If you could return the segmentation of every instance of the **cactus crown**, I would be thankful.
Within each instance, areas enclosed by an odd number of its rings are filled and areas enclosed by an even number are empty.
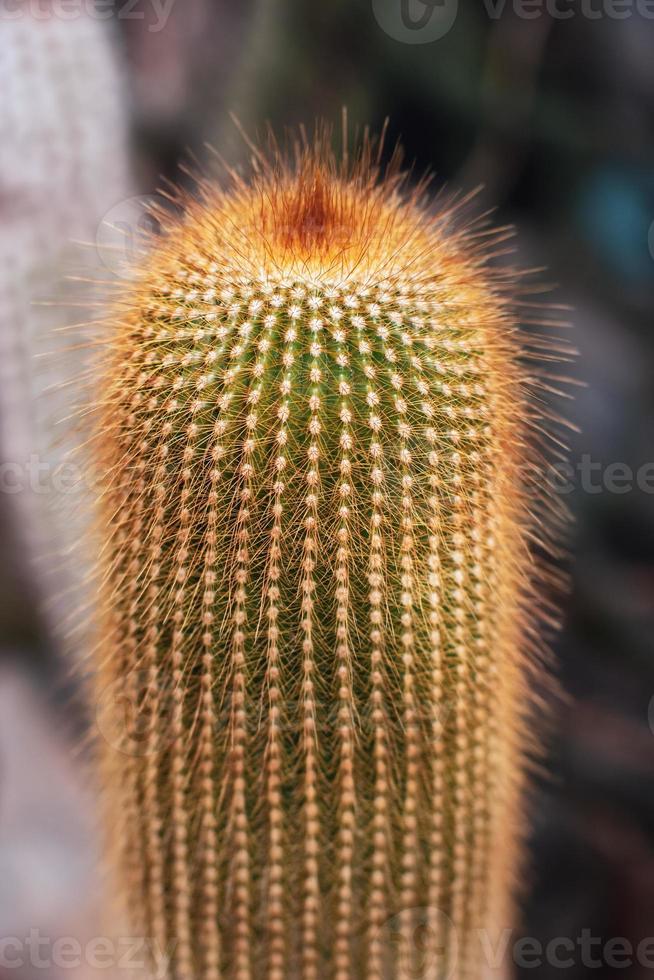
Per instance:
[[[542,605],[531,539],[547,545],[547,503],[529,501],[524,475],[539,459],[538,434],[550,424],[528,364],[550,341],[519,332],[513,307],[514,275],[491,271],[487,258],[502,235],[460,223],[455,206],[428,209],[423,186],[410,190],[396,163],[383,174],[373,142],[366,139],[355,161],[334,159],[324,130],[312,141],[300,140],[291,156],[256,151],[250,179],[231,172],[228,190],[205,184],[180,221],[171,221],[120,302],[104,356],[94,452],[112,479],[100,505],[104,625],[99,685],[126,685],[138,709],[139,749],[123,754],[104,746],[104,776],[113,808],[111,833],[134,917],[146,934],[174,947],[176,977],[398,977],[411,972],[413,955],[431,956],[429,976],[480,976],[474,929],[508,926],[523,820],[522,780],[530,743],[530,673],[536,658],[531,626]],[[414,933],[427,925],[427,947]]]

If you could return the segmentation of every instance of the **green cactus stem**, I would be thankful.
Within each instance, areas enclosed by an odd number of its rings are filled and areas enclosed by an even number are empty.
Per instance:
[[[110,848],[135,928],[173,952],[171,975],[179,980],[447,977],[479,979],[487,970],[478,929],[492,937],[515,922],[515,889],[522,872],[525,775],[533,748],[533,678],[540,665],[536,627],[545,608],[543,548],[548,548],[554,506],[542,489],[530,492],[552,421],[539,396],[546,383],[541,364],[565,353],[546,334],[518,329],[516,274],[494,271],[488,259],[503,235],[463,222],[455,205],[432,208],[422,186],[411,190],[395,163],[384,173],[369,140],[354,159],[335,160],[323,130],[289,156],[257,153],[251,179],[231,174],[227,189],[204,185],[179,220],[171,220],[119,302],[103,350],[94,454],[110,479],[99,508],[103,634],[97,669],[99,691],[120,688],[131,700],[138,747],[124,753],[102,742],[102,776],[110,808]]]

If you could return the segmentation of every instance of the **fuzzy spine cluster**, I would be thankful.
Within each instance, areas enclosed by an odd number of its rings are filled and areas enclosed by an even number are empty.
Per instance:
[[[525,454],[535,461],[533,401],[519,356],[529,357],[502,289],[479,257],[473,233],[448,230],[450,215],[429,218],[417,203],[356,174],[320,176],[315,149],[293,170],[265,172],[259,183],[200,201],[182,226],[173,226],[128,297],[106,357],[96,450],[110,478],[99,521],[104,546],[101,690],[127,688],[137,740],[125,753],[103,745],[112,845],[135,926],[174,952],[174,977],[202,980],[404,978],[413,976],[479,978],[485,969],[478,933],[512,925],[514,884],[520,868],[525,760],[529,751],[531,630],[537,582],[529,546],[532,521],[521,481]],[[347,212],[349,249],[328,250]],[[256,257],[242,259],[248,241]],[[371,201],[381,216],[370,223]]]

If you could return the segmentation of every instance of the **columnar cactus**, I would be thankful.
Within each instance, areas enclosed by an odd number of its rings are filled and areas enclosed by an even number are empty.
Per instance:
[[[335,162],[322,135],[300,144],[290,162],[257,153],[250,180],[232,174],[227,190],[206,186],[178,222],[172,220],[122,299],[103,357],[96,453],[111,479],[100,509],[104,622],[98,685],[132,699],[133,746],[103,745],[104,779],[112,809],[110,832],[134,926],[172,952],[176,979],[481,977],[498,930],[513,925],[513,893],[520,867],[525,763],[531,749],[531,677],[539,571],[529,540],[547,540],[545,510],[526,493],[525,465],[537,462],[543,423],[527,361],[548,342],[519,334],[506,278],[489,268],[480,227],[458,228],[453,208],[432,212],[394,167],[384,175],[368,142],[355,161]]]
[[[59,284],[65,272],[89,279],[107,276],[94,250],[72,250],[71,241],[90,241],[106,211],[129,194],[127,110],[121,78],[122,67],[110,25],[94,15],[92,4],[79,4],[75,12],[62,15],[55,4],[0,4],[0,130],[3,134],[0,214],[0,454],[11,475],[11,492],[2,494],[2,512],[13,527],[17,545],[5,562],[10,583],[22,567],[52,631],[57,632],[73,613],[71,596],[79,587],[83,558],[76,549],[87,508],[72,509],[61,494],[51,507],[53,478],[78,436],[65,421],[74,411],[71,382],[80,371],[79,344],[74,348],[59,331],[70,315],[71,295],[63,302]],[[75,295],[79,321],[97,304],[97,296],[79,288]]]

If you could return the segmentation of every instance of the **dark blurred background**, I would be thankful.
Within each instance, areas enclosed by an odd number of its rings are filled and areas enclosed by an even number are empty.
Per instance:
[[[548,751],[549,775],[538,781],[533,810],[532,873],[526,884],[521,933],[546,945],[551,938],[570,939],[575,952],[559,947],[518,967],[518,976],[640,979],[654,972],[654,4],[627,0],[144,0],[82,7],[87,29],[86,41],[78,17],[53,30],[70,52],[44,69],[31,34],[43,30],[43,20],[0,16],[0,72],[41,73],[40,86],[60,85],[60,75],[70,73],[71,91],[86,92],[96,74],[97,95],[59,108],[26,82],[23,106],[0,92],[8,124],[2,141],[23,140],[26,154],[44,145],[43,172],[52,187],[14,220],[41,227],[42,217],[61,187],[77,201],[82,185],[96,189],[75,221],[59,210],[49,260],[51,289],[26,272],[24,296],[19,298],[29,335],[38,336],[51,326],[34,313],[33,298],[54,289],[66,270],[66,244],[72,237],[91,242],[90,255],[105,279],[121,275],[104,241],[101,220],[116,213],[118,222],[139,224],[140,195],[150,195],[166,179],[185,183],[179,163],[210,160],[207,142],[236,163],[246,154],[229,116],[233,111],[253,136],[269,119],[277,129],[324,115],[338,126],[342,105],[347,105],[352,125],[368,123],[374,131],[390,116],[389,144],[400,138],[417,175],[430,168],[436,184],[468,191],[480,185],[479,208],[497,207],[496,222],[518,227],[517,262],[528,267],[547,267],[551,301],[574,308],[574,340],[581,357],[569,370],[583,385],[564,411],[581,433],[571,435],[571,460],[575,470],[564,491],[575,519],[569,534],[571,588],[563,606],[563,629],[555,642],[556,667],[565,696],[551,703],[555,715]],[[25,699],[21,725],[28,725],[31,711],[41,742],[57,758],[46,764],[67,793],[76,763],[70,759],[70,733],[84,718],[70,705],[75,683],[52,624],[52,591],[38,559],[45,538],[57,536],[53,512],[34,517],[32,503],[18,504],[21,495],[0,493],[3,605],[0,608],[0,639],[6,652],[0,700]],[[93,860],[79,858],[94,836],[80,817],[80,804],[68,806],[82,826],[41,807],[37,833],[46,858],[55,861],[57,845],[82,862],[77,877],[50,903],[72,915]],[[0,874],[0,918],[18,887],[27,909],[33,893],[42,896],[23,827],[20,862],[12,851],[17,814],[35,807],[15,800],[8,822],[1,771],[12,766],[0,761],[0,868],[9,867],[13,877]],[[18,395],[5,397],[3,459],[12,463],[11,436],[23,422],[39,383],[8,299],[0,312]],[[4,724],[0,747],[19,774],[11,793],[30,795],[25,786],[43,766],[44,747],[17,764],[19,738]],[[13,210],[11,159],[0,170],[0,216]],[[48,134],[67,127],[59,142],[63,179],[54,175]],[[48,439],[48,423],[35,420],[23,446]],[[606,954],[606,943],[624,938],[634,955]],[[56,1],[32,4],[57,19]],[[26,133],[24,113],[38,116],[32,131]],[[4,244],[14,254],[17,231]]]

